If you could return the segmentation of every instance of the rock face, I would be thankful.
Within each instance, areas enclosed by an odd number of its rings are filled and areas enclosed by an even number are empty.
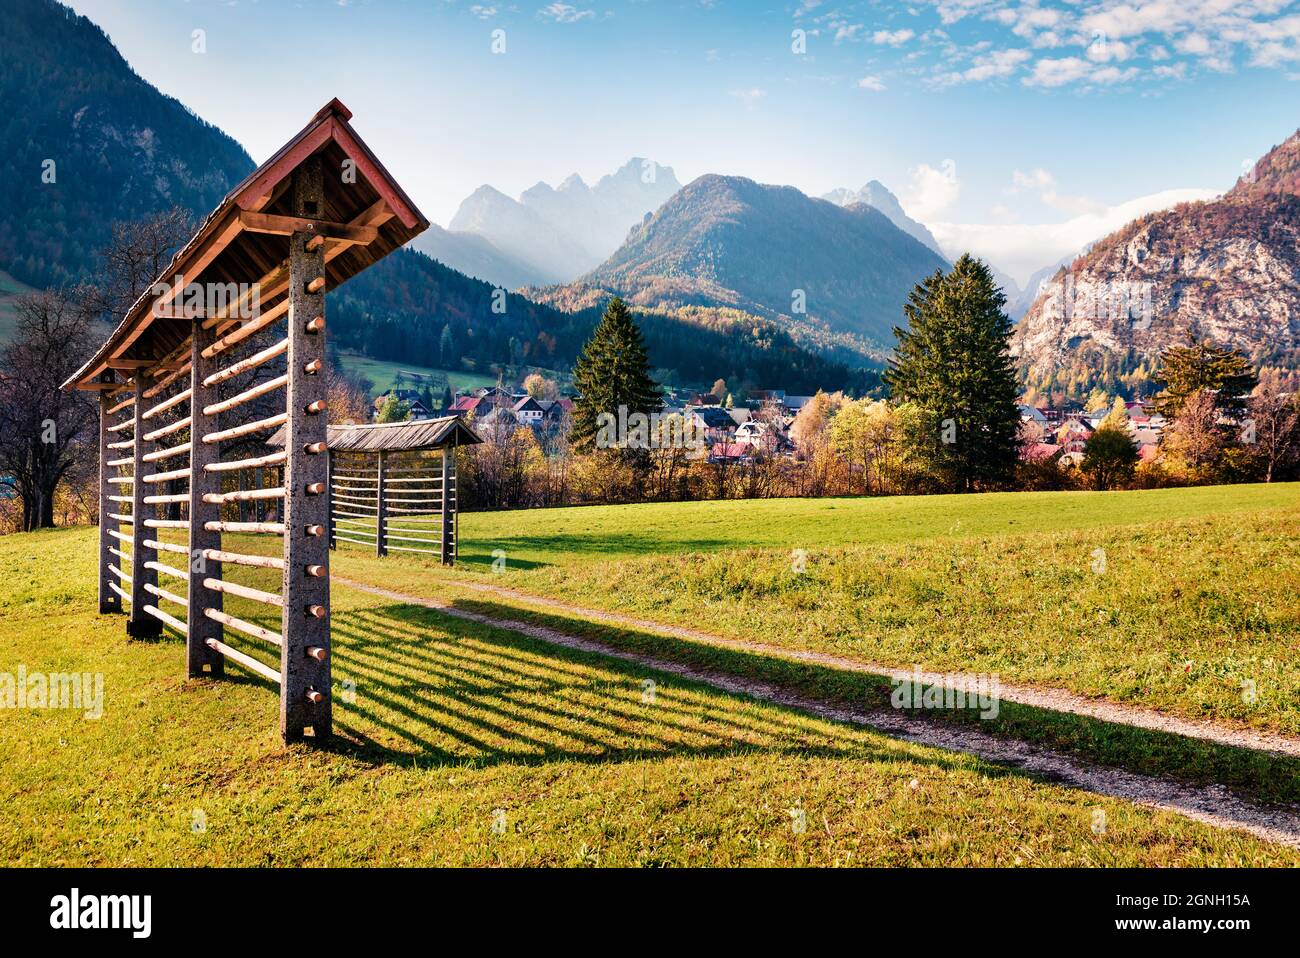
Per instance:
[[[1256,363],[1300,367],[1300,166],[1299,132],[1265,156],[1228,193],[1214,201],[1186,204],[1141,218],[1100,241],[1051,280],[1016,329],[1012,347],[1033,379],[1079,362],[1081,357],[1111,354],[1151,366],[1163,348],[1192,332],[1241,349]]]

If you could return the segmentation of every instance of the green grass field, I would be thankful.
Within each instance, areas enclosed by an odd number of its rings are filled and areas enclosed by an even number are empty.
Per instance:
[[[334,587],[335,742],[328,748],[282,747],[275,730],[278,698],[267,683],[231,668],[231,681],[185,680],[180,641],[128,642],[120,616],[99,616],[93,603],[95,530],[81,528],[0,538],[6,589],[0,595],[0,673],[98,671],[106,683],[103,717],[90,721],[72,710],[15,709],[0,724],[0,861],[6,864],[195,865],[349,864],[764,865],[959,864],[1014,865],[1297,865],[1297,852],[1121,801],[1103,799],[968,757],[897,741],[593,655],[564,651],[505,632]],[[1104,834],[1092,831],[1097,808],[1107,815]],[[252,618],[250,610],[232,602],[230,612]],[[654,698],[646,698],[645,679],[656,681]]]
[[[461,516],[461,562],[450,572],[422,559],[375,560],[358,547],[341,547],[336,570],[356,579],[418,594],[444,588],[447,580],[483,581],[591,607],[777,646],[904,668],[998,672],[1003,681],[1047,686],[1181,715],[1300,734],[1300,612],[1292,599],[1300,590],[1300,485],[1282,484],[1111,493],[1047,493],[848,500],[792,500],[646,505]],[[804,572],[795,570],[795,549],[807,550]],[[504,568],[492,566],[495,550],[504,551]],[[1255,701],[1242,695],[1253,681]]]
[[[421,388],[425,381],[414,377],[432,377],[440,384],[445,378],[453,391],[495,385],[496,377],[460,371],[442,370],[405,363],[397,363],[378,360],[351,353],[341,353],[339,360],[344,369],[362,374],[374,383],[374,396],[391,389],[399,373],[405,373],[404,388]],[[441,384],[434,400],[441,400]]]

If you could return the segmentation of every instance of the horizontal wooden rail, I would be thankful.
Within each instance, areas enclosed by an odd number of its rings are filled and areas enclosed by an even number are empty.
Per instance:
[[[156,473],[147,474],[142,477],[144,482],[156,484],[179,479],[189,479],[191,472],[189,466],[184,468]]]
[[[359,519],[373,519],[377,517],[377,513],[358,513],[341,510],[334,510],[334,515],[348,518]]]
[[[107,518],[114,520],[121,524],[133,524],[134,520],[132,516],[128,514],[112,513],[108,513]],[[107,530],[111,532],[113,530]]]
[[[222,336],[202,351],[202,357],[210,359],[268,326],[286,313],[290,302],[286,299],[275,306],[262,312],[260,316]]]
[[[412,552],[425,554],[436,555],[440,554],[439,550],[392,545],[386,547],[391,550]]]
[[[281,413],[264,419],[251,422],[224,430],[208,434],[202,437],[202,441],[207,444],[211,444],[261,431],[273,429],[285,424],[288,420],[288,413]]]
[[[116,459],[109,460],[106,464],[109,468],[114,468],[134,463],[134,456],[129,456]]]
[[[221,472],[264,467],[283,463],[286,459],[286,454],[283,450],[263,456],[219,462],[209,464],[204,467],[206,472]]]
[[[258,660],[215,639],[207,639],[205,645],[227,658],[261,675],[277,685],[281,684],[281,676],[279,672]]]
[[[249,490],[240,490],[223,493],[205,493],[202,497],[204,502],[212,504],[222,504],[230,502],[236,502],[275,499],[284,498],[285,492],[283,486],[270,488]]]
[[[107,444],[107,449],[125,449],[134,447],[135,443],[135,439],[130,439]]]
[[[284,570],[284,558],[277,557],[248,555],[213,549],[205,549],[201,552],[204,558],[213,561],[254,567]]]
[[[121,423],[107,427],[107,431],[112,432],[120,432],[133,427],[134,425],[134,419],[128,419]]]
[[[160,562],[151,560],[144,563],[145,568],[151,569],[162,574],[176,578],[185,580],[189,580],[189,573]]]
[[[236,395],[221,401],[207,405],[203,408],[204,415],[215,415],[235,408],[260,397],[279,388],[287,386],[289,378],[287,373],[257,384]]]
[[[187,416],[172,423],[147,433],[143,437],[144,441],[151,442],[189,427],[192,421],[191,417]]]
[[[354,496],[340,493],[336,491],[333,494],[333,498],[337,500],[362,505],[371,505],[377,503],[377,496],[373,495],[368,497]]]
[[[336,533],[334,537],[337,541],[343,541],[361,545],[373,548],[375,544],[374,541],[365,541],[358,539],[356,539]]]
[[[159,380],[152,386],[145,390],[143,394],[145,398],[152,398],[162,392],[175,381],[188,373],[192,364],[186,359],[183,364]],[[190,337],[186,336],[186,343],[182,348],[188,353],[189,348],[188,344]]]
[[[156,529],[189,529],[189,522],[186,520],[171,520],[146,518],[143,523],[145,527]]]
[[[184,503],[189,501],[189,497],[188,493],[182,493],[178,494],[166,494],[148,495],[144,497],[143,501],[148,504]]]
[[[283,535],[285,531],[285,524],[281,522],[250,522],[213,520],[205,522],[204,527],[205,531],[239,533],[257,533]]]
[[[134,395],[132,395],[106,410],[105,414],[109,416],[115,415],[122,410],[132,407],[136,401]]]
[[[145,420],[151,419],[163,412],[176,406],[190,399],[192,392],[192,388],[187,388],[146,410],[141,413],[141,418]]]
[[[128,582],[132,582],[132,577],[120,568],[110,564],[109,567],[110,571],[117,575],[121,580]]]
[[[107,481],[111,484],[125,484],[134,483],[134,477],[126,477],[118,476],[116,477],[110,477]]]
[[[385,539],[410,542],[416,542],[440,545],[441,539],[435,539],[397,535],[393,535],[394,530],[388,527],[385,531]]]
[[[109,580],[107,583],[112,590],[128,603],[130,603],[131,599],[130,593],[122,588],[114,580]]]
[[[188,607],[188,599],[171,592],[151,583],[143,583],[143,589],[153,595],[184,607]]]
[[[277,646],[281,646],[284,640],[280,634],[260,626],[211,608],[205,608],[203,613],[206,617],[252,637],[261,639]]]
[[[158,551],[164,551],[177,554],[189,555],[190,549],[185,545],[164,542],[159,540],[145,539],[142,544],[148,548]]]
[[[183,634],[188,631],[188,627],[186,623],[163,611],[154,605],[144,605],[143,611],[167,625],[177,630]]]
[[[111,546],[109,546],[107,551],[116,556],[125,563],[129,563],[131,559],[130,555],[122,551]]]
[[[187,453],[191,450],[192,442],[186,442],[174,446],[155,450],[142,456],[142,460],[146,462],[153,462],[160,461]]]
[[[277,343],[206,377],[203,382],[204,387],[211,387],[246,372],[256,368],[287,351],[288,345],[288,337]]]
[[[125,543],[132,543],[132,536],[120,532],[116,530],[108,529],[107,531],[109,535]]]
[[[282,608],[284,603],[282,595],[223,580],[209,577],[203,580],[203,585],[212,590]]]

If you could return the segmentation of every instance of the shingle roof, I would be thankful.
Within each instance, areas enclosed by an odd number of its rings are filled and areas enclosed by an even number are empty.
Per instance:
[[[480,444],[482,439],[470,429],[458,415],[433,419],[414,420],[395,423],[350,425],[331,425],[327,427],[327,442],[331,451],[374,451],[385,450],[408,451],[437,449],[449,446]],[[267,440],[269,445],[284,445],[284,431],[283,427]]]

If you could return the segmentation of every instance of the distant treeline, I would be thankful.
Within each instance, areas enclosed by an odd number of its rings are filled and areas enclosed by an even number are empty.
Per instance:
[[[330,327],[333,340],[341,349],[353,349],[373,358],[457,370],[465,359],[478,370],[505,363],[563,370],[572,365],[598,321],[604,303],[571,313],[562,312],[458,273],[419,252],[399,251],[350,281],[329,297]],[[747,388],[779,388],[798,395],[822,389],[864,393],[879,385],[876,371],[856,369],[801,348],[775,324],[730,310],[728,314],[688,320],[654,312],[637,312],[653,368],[673,372],[671,384],[708,384],[720,378]]]

